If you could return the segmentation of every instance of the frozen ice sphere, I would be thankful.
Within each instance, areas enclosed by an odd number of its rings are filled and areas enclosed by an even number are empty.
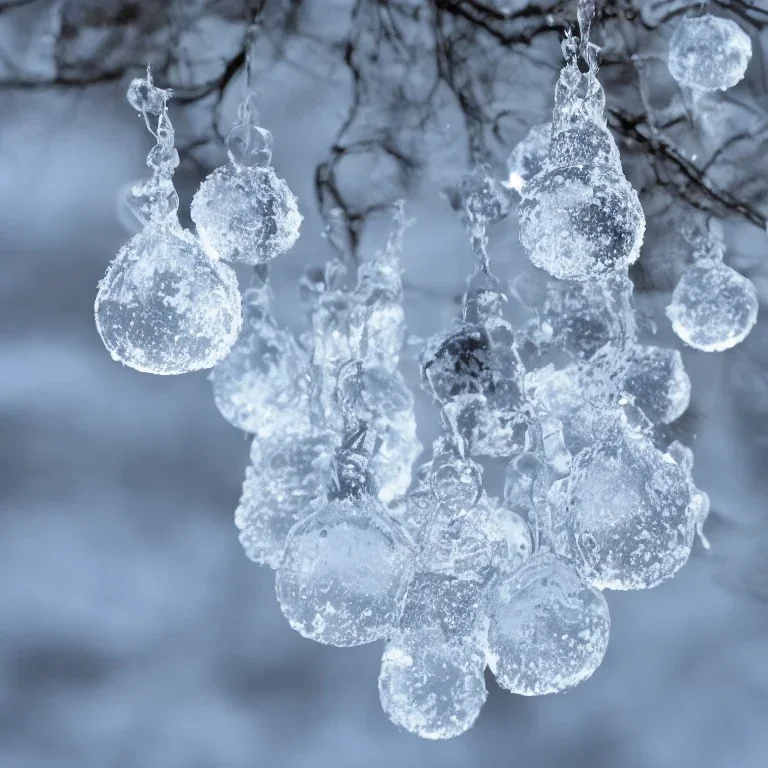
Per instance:
[[[228,355],[213,369],[211,376],[215,404],[224,418],[235,427],[263,438],[273,436],[308,432],[310,428],[310,395],[311,383],[310,364],[308,358],[291,333],[277,327],[271,319],[262,313],[254,313],[249,308],[249,291],[244,296],[244,323],[237,341]]]
[[[418,736],[429,739],[447,739],[462,734],[473,725],[487,697],[484,675],[485,661],[481,652],[470,644],[453,644],[433,641],[416,635],[389,641],[384,652],[379,680],[379,691],[382,708],[393,723]]]
[[[690,403],[691,382],[683,366],[682,358],[679,351],[653,346],[635,346],[629,354],[629,364],[624,381],[624,390],[635,398],[635,404],[653,424],[669,424],[681,416],[687,409]]]
[[[95,303],[96,327],[112,358],[139,371],[164,375],[179,374],[211,367],[225,357],[236,340],[241,324],[240,296],[235,272],[226,265],[210,259],[193,236],[179,227],[167,226],[150,226],[130,240],[119,252],[100,283]]]
[[[523,198],[518,208],[521,241],[532,263],[557,278],[583,281],[599,279],[615,272],[627,269],[639,256],[645,229],[645,219],[637,194],[617,167],[613,165],[591,165],[575,164],[561,167],[548,167],[523,187]]]
[[[701,91],[727,90],[737,84],[744,76],[752,54],[751,39],[734,21],[706,14],[698,17],[686,16],[676,28],[670,40],[668,59],[669,70],[675,80],[682,86]]]
[[[552,137],[549,158],[549,162],[552,166],[559,167],[574,165],[604,165],[609,164],[620,169],[620,155],[614,139],[607,128],[603,127],[592,121],[585,121],[575,126],[570,127],[558,132]]]
[[[345,647],[359,645],[388,637],[398,622],[403,593],[408,582],[414,553],[412,540],[377,500],[364,495],[360,497],[332,501],[296,524],[289,533],[284,558],[277,572],[276,589],[281,609],[293,629],[308,638],[321,643]]]
[[[513,572],[518,568],[530,557],[532,550],[532,539],[530,530],[524,518],[499,500],[488,497],[485,501],[489,511],[487,523],[489,535],[494,545],[494,564],[497,569],[509,573]]]
[[[191,215],[203,245],[209,253],[226,261],[240,262],[252,265],[267,263],[293,246],[298,238],[302,217],[298,210],[297,201],[285,182],[277,176],[270,166],[239,167],[229,164],[215,170],[203,181],[192,200]]]
[[[546,552],[542,551],[532,556],[519,570],[500,583],[498,603],[491,613],[488,641],[488,663],[500,686],[516,694],[532,696],[559,692],[583,682],[593,674],[603,660],[609,639],[610,621],[607,603],[601,593],[585,584],[573,568]]]
[[[312,503],[326,493],[335,446],[335,436],[328,431],[313,434],[297,435],[276,433],[266,440],[255,438],[252,444],[249,465],[246,470],[240,501],[235,513],[235,523],[239,530],[239,539],[248,557],[258,563],[276,569],[281,562],[288,532],[296,522],[312,512]]]
[[[695,527],[689,510],[690,494],[686,474],[670,456],[657,450],[640,430],[630,427],[622,417],[604,413],[594,443],[574,457],[570,477],[554,484],[563,486],[559,504],[553,502],[551,512],[556,549],[565,557],[572,556],[577,568],[588,582],[599,589],[629,590],[651,588],[672,577],[689,558]]]
[[[672,295],[672,300],[666,311],[675,333],[687,344],[701,351],[718,352],[732,348],[744,340],[757,321],[758,299],[754,283],[718,260],[703,259],[690,265],[683,274]]]

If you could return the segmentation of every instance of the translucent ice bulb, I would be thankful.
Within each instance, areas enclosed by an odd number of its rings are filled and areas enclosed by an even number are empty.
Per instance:
[[[291,248],[298,238],[302,217],[298,210],[296,198],[283,180],[278,178],[271,166],[258,166],[252,167],[229,164],[216,169],[202,182],[192,201],[191,214],[204,248],[220,259],[254,265],[267,263]]]
[[[461,734],[473,725],[487,697],[484,675],[485,661],[481,652],[470,644],[451,644],[411,635],[388,643],[383,656],[379,682],[379,691],[382,707],[393,723],[418,736],[429,739],[447,739]]]
[[[263,438],[273,435],[298,433],[309,431],[311,375],[309,359],[291,333],[277,327],[264,310],[260,311],[258,305],[260,290],[247,290],[243,297],[244,323],[238,339],[228,355],[214,369],[211,374],[215,404],[223,417],[235,427]]]
[[[706,14],[698,17],[685,17],[675,29],[669,44],[668,67],[674,79],[682,86],[703,92],[729,89],[738,83],[744,76],[752,54],[751,39],[734,21]]]
[[[282,559],[288,534],[294,523],[312,513],[312,503],[325,494],[336,441],[332,433],[293,434],[289,432],[284,434],[276,433],[265,439],[255,438],[252,444],[249,465],[246,470],[240,501],[235,513],[235,522],[240,532],[239,539],[248,557],[255,562],[277,569]]]
[[[686,475],[671,457],[658,451],[640,430],[629,425],[623,417],[607,414],[601,418],[594,443],[574,457],[570,477],[554,484],[553,495],[562,484],[563,495],[552,504],[552,518],[556,549],[565,557],[572,556],[574,563],[586,580],[596,588],[623,590],[651,588],[672,577],[688,559],[693,541],[694,525],[689,509],[690,493]]]
[[[668,424],[680,417],[687,409],[690,403],[691,383],[682,363],[682,358],[678,350],[666,349],[654,346],[635,346],[630,353],[630,360],[624,381],[624,390],[634,397],[636,406],[640,408],[651,422]]]
[[[541,171],[549,153],[551,132],[552,128],[551,122],[533,126],[522,140],[514,148],[507,161],[509,176],[507,183],[509,187],[519,192],[527,181]]]
[[[752,282],[717,259],[702,259],[689,266],[683,274],[672,295],[672,300],[666,311],[675,333],[686,343],[699,350],[709,352],[720,352],[735,346],[745,339],[757,320],[758,306],[757,292]]]
[[[104,343],[114,359],[139,371],[157,374],[179,374],[211,367],[226,356],[236,339],[241,323],[240,297],[235,273],[227,266],[209,258],[192,235],[177,226],[152,226],[131,239],[118,253],[100,284],[95,303],[96,326]]]
[[[280,607],[293,629],[309,639],[336,646],[355,646],[387,637],[397,623],[402,596],[409,579],[413,551],[411,539],[378,502],[369,496],[364,495],[358,498],[331,501],[294,526],[289,533],[284,558],[277,572],[276,587]]]
[[[587,586],[573,569],[550,554],[542,551],[533,556],[515,573],[501,584],[497,606],[492,611],[488,640],[488,663],[500,686],[514,693],[531,696],[559,692],[576,685],[590,677],[601,663],[609,641],[610,621],[607,603],[601,593]]]

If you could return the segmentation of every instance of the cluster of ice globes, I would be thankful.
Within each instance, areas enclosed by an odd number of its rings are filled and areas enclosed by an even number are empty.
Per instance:
[[[610,637],[610,614],[603,591],[650,589],[673,577],[686,562],[708,514],[709,498],[693,482],[693,451],[664,432],[688,407],[692,388],[678,351],[642,342],[636,323],[628,269],[639,257],[646,222],[637,195],[623,174],[617,147],[606,125],[595,47],[587,42],[594,2],[579,2],[580,38],[566,38],[551,124],[536,127],[512,153],[507,186],[481,170],[467,175],[449,196],[467,228],[475,259],[460,315],[452,327],[428,340],[421,354],[422,386],[441,410],[442,430],[429,459],[411,471],[423,448],[416,435],[414,399],[398,369],[405,336],[400,255],[407,220],[399,203],[387,245],[361,264],[348,257],[341,211],[327,212],[328,238],[336,253],[323,269],[306,272],[298,287],[305,328],[297,333],[281,325],[273,312],[267,264],[295,244],[301,219],[294,197],[270,167],[271,135],[257,126],[249,95],[228,141],[230,164],[211,173],[191,203],[197,236],[180,228],[171,176],[178,161],[167,111],[168,94],[146,79],[133,81],[128,97],[158,141],[149,158],[152,178],[129,191],[130,210],[143,229],[121,250],[98,289],[96,325],[114,358],[141,371],[168,374],[212,367],[213,400],[226,421],[252,436],[250,459],[234,519],[247,557],[275,570],[277,600],[292,629],[315,642],[344,647],[384,640],[379,683],[380,704],[393,723],[422,738],[446,740],[471,728],[486,700],[486,668],[505,690],[528,697],[561,692],[587,680],[601,665]],[[666,311],[678,336],[695,349],[718,352],[741,342],[756,321],[757,301],[754,285],[723,263],[723,242],[709,232],[693,237],[693,258]],[[521,243],[536,270],[514,281],[512,291],[530,318],[516,329],[502,315],[508,297],[490,269],[485,226],[505,217],[517,192]],[[488,495],[478,460],[503,460],[507,466],[503,497]],[[241,298],[228,260],[253,266],[252,281]],[[698,27],[682,59],[711,54]]]
[[[96,327],[113,359],[141,372],[170,375],[211,368],[228,354],[238,336],[241,324],[241,299],[235,272],[224,261],[264,265],[292,246],[297,238],[301,219],[295,197],[270,166],[272,135],[254,124],[255,116],[249,96],[239,108],[239,121],[228,137],[229,164],[214,171],[201,185],[192,202],[192,218],[197,228],[197,236],[180,225],[178,218],[179,199],[171,179],[179,160],[174,144],[174,131],[167,112],[171,92],[154,86],[149,68],[146,77],[132,80],[127,97],[157,141],[146,160],[153,176],[128,188],[124,206],[141,229],[117,254],[99,285],[95,306]]]

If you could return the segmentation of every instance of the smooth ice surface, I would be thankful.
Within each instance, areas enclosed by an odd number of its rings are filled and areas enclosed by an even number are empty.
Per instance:
[[[666,310],[674,331],[685,343],[701,351],[718,352],[732,348],[744,340],[756,322],[758,310],[757,290],[751,281],[717,259],[702,259],[689,266],[683,274],[672,295],[672,300]]]
[[[602,594],[586,585],[573,568],[546,552],[539,552],[500,585],[498,599],[491,616],[488,640],[488,663],[500,686],[513,693],[529,696],[561,692],[590,678],[602,661],[609,640],[610,620],[607,604]]]
[[[244,320],[239,336],[229,353],[211,372],[214,401],[222,416],[235,427],[263,438],[281,434],[307,432],[310,427],[310,395],[311,383],[310,360],[291,333],[278,327],[261,304],[261,291],[253,288],[243,294]]]
[[[312,503],[326,493],[336,440],[331,432],[298,435],[278,432],[266,439],[254,438],[239,503],[235,513],[235,522],[240,532],[239,539],[248,557],[258,563],[277,568],[281,562],[288,532],[295,523],[312,512]]]
[[[237,166],[230,164],[216,169],[201,184],[192,201],[191,215],[203,245],[216,258],[254,265],[267,263],[291,248],[298,238],[302,217],[298,210],[296,198],[283,180],[278,177],[270,166]]]
[[[280,607],[293,629],[309,639],[336,646],[355,646],[387,637],[397,623],[402,595],[408,582],[413,554],[411,539],[379,502],[363,494],[360,498],[331,501],[294,526],[289,533],[284,558],[277,572],[276,587]]]
[[[623,417],[608,413],[601,418],[594,442],[574,457],[570,477],[553,485],[551,510],[556,547],[563,557],[572,557],[575,565],[587,581],[599,589],[649,589],[674,575],[687,560],[692,547],[694,524],[690,512],[690,493],[686,475],[671,457],[658,451],[640,430],[629,425]]]
[[[682,86],[701,91],[727,90],[737,84],[744,76],[752,54],[751,39],[733,20],[706,14],[698,17],[686,16],[676,28],[669,42],[668,66],[673,78]]]
[[[158,374],[179,374],[211,367],[225,357],[236,340],[241,324],[240,296],[235,274],[228,266],[210,259],[193,236],[179,227],[170,225],[151,225],[130,240],[119,252],[100,283],[95,304],[96,325],[104,344],[114,359],[142,372]]]
[[[668,424],[680,417],[689,407],[691,392],[691,382],[683,366],[682,358],[679,351],[652,346],[634,346],[629,355],[629,364],[624,380],[623,387],[626,392],[634,397],[635,403],[652,423]]]
[[[379,692],[382,708],[393,723],[418,736],[429,739],[445,739],[461,735],[474,724],[487,697],[484,675],[485,660],[481,651],[469,644],[454,644],[434,641],[415,633],[389,642],[383,655],[379,680]]]

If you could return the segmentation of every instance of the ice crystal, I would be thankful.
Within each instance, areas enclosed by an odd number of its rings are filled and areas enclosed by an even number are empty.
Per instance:
[[[507,182],[509,186],[519,192],[525,183],[538,174],[542,169],[549,153],[552,126],[550,122],[533,126],[522,140],[517,144],[507,160],[507,166],[509,177]]]
[[[751,39],[734,21],[706,14],[698,17],[686,16],[677,26],[669,43],[668,66],[673,78],[682,86],[701,92],[726,90],[737,84],[744,76],[752,54]]]
[[[500,686],[514,693],[530,696],[561,692],[589,678],[601,663],[608,644],[610,625],[608,607],[602,594],[584,583],[574,569],[544,551],[534,556],[500,585],[497,602],[491,614],[488,641],[488,663]]]

